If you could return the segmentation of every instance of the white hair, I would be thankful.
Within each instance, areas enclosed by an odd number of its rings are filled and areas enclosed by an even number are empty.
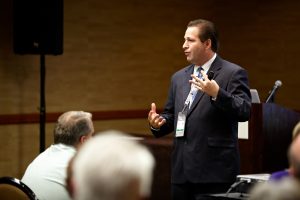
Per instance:
[[[300,199],[300,186],[299,181],[291,177],[287,177],[279,181],[270,181],[262,183],[257,183],[250,191],[250,196],[249,200],[296,200]]]
[[[74,175],[75,191],[74,195],[76,200],[94,200],[98,199],[105,200],[113,200],[126,199],[124,195],[133,195],[135,194],[130,194],[134,185],[137,186],[137,192],[138,198],[143,197],[149,197],[151,192],[152,179],[155,162],[154,157],[147,148],[132,137],[117,131],[106,131],[87,141],[79,151],[74,161]]]

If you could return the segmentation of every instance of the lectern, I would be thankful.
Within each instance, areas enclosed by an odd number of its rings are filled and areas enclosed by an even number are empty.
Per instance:
[[[241,160],[241,174],[271,173],[275,171],[282,170],[288,167],[287,151],[292,139],[292,131],[294,127],[300,120],[300,113],[273,103],[254,103],[252,106],[251,115],[248,128],[249,134],[249,139],[240,139],[239,141]]]

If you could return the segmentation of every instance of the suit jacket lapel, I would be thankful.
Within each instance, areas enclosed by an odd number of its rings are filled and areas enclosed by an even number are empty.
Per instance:
[[[189,93],[191,88],[191,83],[190,85],[189,80],[191,80],[191,74],[193,73],[194,65],[190,65],[190,66],[186,68],[184,77],[183,77],[181,81],[182,87],[182,95],[181,93],[182,100],[181,102],[182,108]]]
[[[192,104],[189,110],[188,111],[187,115],[189,115],[194,109],[200,100],[204,95],[204,93],[198,90],[198,91]]]
[[[215,78],[219,75],[221,67],[222,67],[222,57],[221,59],[218,55],[216,58],[209,69],[207,73],[207,74],[212,71],[214,72],[214,74],[213,79],[217,79]]]

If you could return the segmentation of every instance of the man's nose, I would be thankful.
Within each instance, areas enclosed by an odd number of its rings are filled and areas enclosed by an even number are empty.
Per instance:
[[[184,42],[182,48],[184,49],[188,48],[187,44],[188,43]]]

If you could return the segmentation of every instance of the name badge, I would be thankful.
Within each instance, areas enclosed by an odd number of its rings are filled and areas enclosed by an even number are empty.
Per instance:
[[[185,126],[186,118],[186,113],[184,112],[179,112],[178,115],[177,123],[176,132],[176,137],[183,137],[184,135]]]

